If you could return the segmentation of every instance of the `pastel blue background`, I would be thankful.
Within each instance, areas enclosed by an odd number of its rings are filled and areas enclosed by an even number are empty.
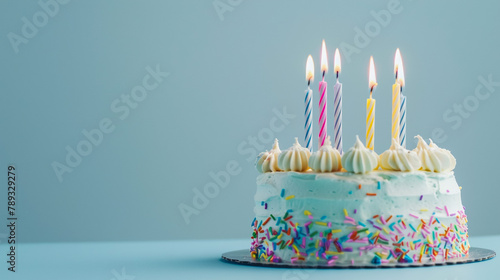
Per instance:
[[[231,1],[232,6],[219,17],[212,1],[73,1],[59,6],[60,10],[16,53],[8,38],[10,32],[20,35],[24,16],[32,22],[33,15],[43,9],[34,1],[4,1],[0,1],[0,128],[0,168],[2,186],[0,193],[0,224],[4,224],[6,212],[6,166],[12,163],[18,168],[18,241],[26,242],[107,241],[222,238],[244,238],[249,237],[256,172],[248,154],[238,152],[238,146],[268,127],[274,109],[296,115],[283,131],[275,133],[283,149],[290,146],[294,137],[303,137],[303,96],[305,88],[305,62],[308,54],[313,54],[318,78],[321,39],[326,39],[332,69],[334,49],[343,43],[355,46],[356,27],[363,30],[375,21],[371,11],[387,10],[388,1]],[[399,14],[392,14],[390,22],[372,37],[367,46],[348,56],[344,51],[342,64],[344,139],[346,148],[351,147],[356,134],[364,135],[365,104],[368,93],[368,63],[370,55],[374,56],[379,85],[376,89],[376,151],[382,153],[390,144],[390,112],[394,52],[399,46],[405,63],[408,105],[407,133],[409,137],[419,134],[426,138],[431,137],[434,129],[442,128],[448,137],[438,144],[452,150],[457,159],[456,177],[463,190],[463,201],[469,216],[470,236],[500,234],[497,205],[500,192],[497,179],[499,152],[498,111],[500,86],[492,87],[493,92],[454,129],[455,122],[446,121],[442,115],[456,105],[471,101],[481,76],[500,82],[499,2],[445,1],[433,2],[400,0]],[[109,118],[115,127],[91,153],[60,182],[51,165],[54,161],[65,163],[66,145],[74,148],[85,138],[80,131],[95,129],[103,118]],[[224,170],[229,161],[236,161],[241,169],[209,204],[186,223],[179,211],[179,204],[192,205],[195,188],[199,190],[212,181],[209,172]],[[157,66],[170,74],[123,120],[109,108],[114,100],[130,93],[148,73],[144,68]],[[319,99],[317,78],[313,85],[315,104]],[[0,242],[5,242],[6,227],[0,227]],[[331,70],[326,79],[333,87],[334,76]],[[333,114],[330,110],[329,132],[333,130]],[[414,140],[408,140],[408,148],[415,148]],[[271,148],[271,142],[264,141],[264,149]]]

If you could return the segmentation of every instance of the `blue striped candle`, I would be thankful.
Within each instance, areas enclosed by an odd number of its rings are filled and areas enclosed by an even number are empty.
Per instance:
[[[338,82],[338,79],[336,83],[334,86],[334,147],[338,150],[341,155],[343,154],[342,143],[342,84]]]
[[[341,68],[341,62],[338,47],[335,52],[334,61],[334,72],[335,70],[337,80],[334,86],[334,147],[338,150],[341,155],[343,154],[342,141],[342,85],[339,81],[339,75]]]
[[[305,135],[304,139],[305,143],[305,147],[312,151],[312,135],[313,131],[312,120],[313,116],[312,115],[312,102],[313,92],[310,88],[310,84],[314,77],[314,63],[311,55],[309,55],[307,59],[306,66],[306,79],[308,83],[308,88],[305,92],[305,100],[304,98],[305,106],[305,112],[304,110],[305,122],[304,127],[305,131]]]
[[[395,59],[394,70],[395,74],[396,82],[395,86],[399,88],[399,93],[397,97],[399,98],[399,111],[396,113],[399,113],[399,121],[397,124],[398,133],[397,133],[398,141],[403,148],[406,148],[406,96],[403,95],[403,89],[405,85],[405,78],[402,57],[399,48],[396,50]]]
[[[401,94],[400,101],[401,99],[400,108],[400,115],[399,130],[400,128],[399,135],[400,145],[404,148],[406,148],[406,96],[404,96],[401,92]]]
[[[305,147],[312,151],[312,135],[313,131],[312,122],[312,95],[313,93],[309,86],[305,94],[305,110],[304,114],[305,118],[305,123],[304,127],[305,131]]]

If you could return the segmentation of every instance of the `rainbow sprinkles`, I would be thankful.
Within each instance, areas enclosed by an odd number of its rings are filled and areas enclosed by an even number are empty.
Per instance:
[[[255,218],[252,224],[253,228],[251,254],[252,258],[273,262],[282,262],[282,258],[274,254],[278,247],[281,250],[289,250],[293,253],[289,260],[293,264],[305,260],[309,257],[324,261],[333,266],[340,256],[349,254],[370,255],[371,262],[375,264],[382,264],[392,262],[406,263],[445,260],[450,258],[465,257],[468,253],[469,248],[467,230],[467,218],[463,210],[456,213],[447,213],[447,217],[455,217],[456,223],[447,225],[440,222],[434,215],[444,212],[438,206],[435,213],[427,220],[420,219],[417,215],[412,214],[410,219],[405,219],[402,215],[390,216],[385,219],[380,215],[375,215],[368,219],[361,221],[347,215],[347,211],[344,208],[344,225],[349,225],[347,232],[333,228],[331,222],[324,222],[326,215],[316,220],[308,209],[303,213],[310,220],[301,225],[292,221],[292,209],[287,210],[284,216],[276,218],[272,214],[263,223]],[[356,261],[351,257],[350,261],[353,265]],[[268,227],[264,227],[272,220],[272,222]]]
[[[470,246],[468,242],[467,217],[460,200],[460,188],[456,183],[452,173],[440,173],[417,171],[404,173],[391,171],[379,170],[364,175],[345,172],[324,173],[306,172],[285,172],[265,173],[258,176],[257,183],[255,218],[251,224],[253,229],[250,253],[253,258],[269,262],[289,262],[293,264],[304,262],[325,262],[332,266],[338,263],[364,263],[368,262],[381,265],[393,262],[403,263],[440,261],[467,256]],[[451,202],[450,205],[441,204],[441,201]]]

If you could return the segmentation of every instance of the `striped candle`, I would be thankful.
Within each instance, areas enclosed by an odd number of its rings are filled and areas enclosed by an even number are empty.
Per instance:
[[[400,111],[400,84],[396,82],[397,83],[393,84],[392,91],[392,128],[391,132],[392,132],[391,137],[397,141],[399,144],[399,133]]]
[[[374,142],[375,120],[375,108],[376,100],[372,98],[372,94],[370,92],[370,98],[367,99],[367,103],[366,112],[367,116],[366,121],[366,147],[371,150],[374,150]]]
[[[400,118],[399,129],[400,127],[399,135],[400,145],[404,148],[406,148],[406,95],[405,97],[402,93],[401,95],[401,99],[400,114]]]
[[[308,82],[308,88],[305,93],[305,100],[304,98],[305,106],[305,110],[304,114],[305,118],[305,123],[304,127],[305,131],[305,147],[312,151],[312,136],[313,132],[312,121],[312,102],[313,92],[310,88],[310,84],[314,77],[314,63],[311,55],[309,55],[307,59],[306,66],[306,79]]]
[[[324,80],[324,76],[323,75],[323,79],[319,84],[319,91],[321,95],[319,103],[320,116],[319,117],[319,125],[320,129],[319,134],[319,140],[318,144],[320,149],[322,147],[325,141],[327,133],[327,84]]]
[[[366,114],[367,115],[366,120],[366,147],[371,150],[374,150],[374,143],[375,121],[375,110],[376,100],[372,98],[373,90],[377,84],[376,79],[376,75],[374,66],[373,57],[370,57],[369,78],[370,98],[367,99]]]
[[[325,75],[328,70],[328,65],[326,47],[324,39],[322,42],[321,61],[322,80],[319,84],[319,90],[321,97],[320,96],[319,107],[320,112],[319,121],[319,125],[320,129],[319,134],[319,140],[318,145],[320,149],[323,145],[327,135],[327,84],[325,81]]]
[[[342,85],[339,81],[339,74],[341,69],[341,65],[340,56],[338,47],[335,52],[334,61],[334,72],[335,70],[337,80],[334,86],[334,147],[338,150],[341,155],[343,154],[342,141]]]
[[[399,48],[396,51],[395,57],[394,72],[395,72],[396,84],[399,84],[400,94],[399,118],[399,127],[398,131],[399,141],[400,145],[404,148],[406,148],[406,96],[403,95],[403,88],[405,84],[405,78],[403,64],[402,59]]]
[[[304,127],[305,131],[305,147],[312,151],[312,135],[313,131],[312,122],[312,106],[311,108],[312,100],[312,91],[309,86],[306,91],[305,98],[305,123]]]
[[[403,96],[402,91],[404,84],[404,72],[403,67],[402,60],[399,48],[397,48],[395,55],[394,64],[395,84],[393,85],[392,92],[392,138],[396,140],[401,146],[406,147],[406,98]]]

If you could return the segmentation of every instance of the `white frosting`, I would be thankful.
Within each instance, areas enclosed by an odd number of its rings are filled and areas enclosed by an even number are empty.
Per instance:
[[[273,146],[273,148],[269,151],[264,152],[258,155],[256,166],[257,170],[261,173],[282,171],[281,170],[278,166],[278,157],[281,152],[280,147],[279,149],[278,139],[275,139]]]
[[[378,155],[373,151],[365,147],[357,135],[355,145],[343,154],[341,161],[342,166],[348,171],[359,174],[368,172],[372,171],[378,167]]]
[[[294,171],[303,172],[309,169],[308,162],[310,155],[309,149],[302,147],[299,143],[297,138],[295,138],[295,142],[290,149],[284,151],[279,155],[278,160],[278,164],[279,168],[285,171]]]
[[[439,149],[448,154],[448,155],[451,160],[451,166],[452,164],[451,170],[453,170],[455,168],[456,164],[456,160],[454,156],[453,156],[449,150],[442,148],[438,147],[431,139],[429,139],[430,143],[429,142],[429,147],[434,148],[435,148]]]
[[[392,144],[389,150],[386,151],[380,155],[380,164],[381,168],[386,170],[401,171],[407,172],[408,171],[415,171],[421,168],[421,163],[419,157],[416,152],[407,150],[400,146],[398,142],[393,138],[392,140]]]
[[[456,160],[453,156],[450,151],[443,149],[439,148],[435,143],[431,143],[431,147],[423,140],[421,136],[417,135],[418,140],[417,148],[413,150],[418,154],[418,155],[422,164],[421,170],[429,171],[434,172],[445,172],[450,171],[454,169],[456,165]]]
[[[338,150],[333,148],[331,145],[330,136],[328,136],[325,141],[324,145],[317,151],[312,154],[309,159],[309,167],[316,172],[331,172],[340,171],[342,167],[341,162],[341,156]]]

